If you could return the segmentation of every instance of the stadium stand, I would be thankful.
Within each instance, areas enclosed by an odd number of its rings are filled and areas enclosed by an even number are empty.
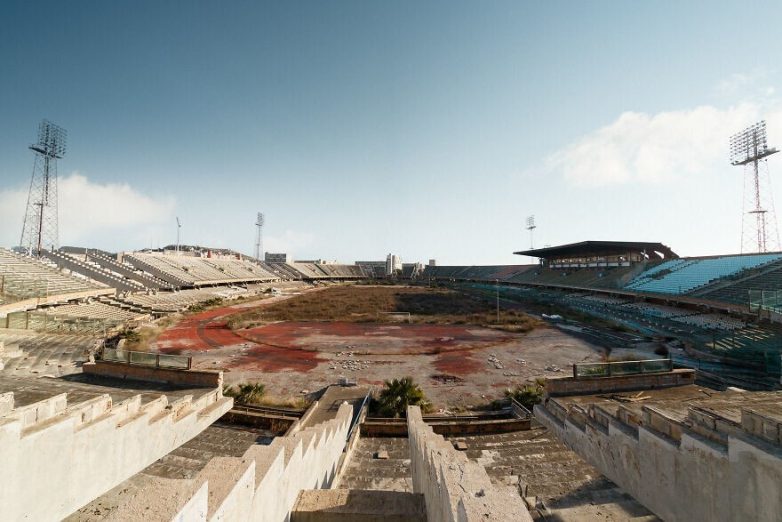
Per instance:
[[[353,280],[366,278],[366,273],[358,266],[352,265],[294,262],[286,264],[273,264],[280,270],[288,272],[292,271],[297,274],[296,279],[310,280],[331,279]]]
[[[150,312],[164,313],[180,311],[194,305],[214,298],[229,299],[249,294],[248,289],[237,287],[221,286],[217,287],[208,287],[189,289],[171,292],[132,293],[119,296],[116,301]]]
[[[82,260],[78,256],[56,251],[43,251],[43,255],[48,259],[55,263],[59,268],[68,270],[73,273],[77,273],[94,281],[108,285],[120,291],[141,291],[145,289],[144,285],[134,280],[123,277],[104,269],[99,265]]]
[[[761,291],[782,289],[782,261],[776,261],[755,269],[748,270],[735,277],[717,281],[694,291],[692,295],[706,299],[741,304],[747,304],[750,291]]]
[[[149,316],[100,302],[85,303],[67,304],[37,309],[33,311],[12,312],[8,314],[3,325],[11,329],[26,330],[33,330],[41,332],[58,333],[103,334],[138,323]]]
[[[685,294],[720,279],[738,274],[746,270],[757,268],[782,259],[782,254],[760,254],[681,259],[666,262],[642,273],[624,287],[636,291],[671,294]]]
[[[88,249],[69,247],[63,247],[59,250],[72,255],[83,255],[85,261],[92,263],[108,271],[125,278],[139,283],[144,287],[148,289],[173,289],[171,284],[163,280],[150,275],[136,269],[132,265],[118,262],[115,255],[96,249]]]
[[[277,275],[258,264],[237,259],[225,258],[213,258],[166,254],[133,252],[124,255],[123,259],[138,269],[180,288],[188,288],[196,286],[249,282],[270,281],[280,279]]]
[[[115,290],[100,283],[96,283],[64,273],[52,265],[40,260],[17,254],[9,250],[0,248],[0,294],[5,305],[12,303],[29,303],[33,306],[47,302],[55,302],[78,298],[95,297],[102,295],[114,294]]]

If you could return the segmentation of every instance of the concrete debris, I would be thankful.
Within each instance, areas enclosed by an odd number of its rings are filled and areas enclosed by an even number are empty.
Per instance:
[[[372,362],[367,360],[362,361],[357,359],[352,359],[350,360],[346,360],[339,362],[340,366],[342,370],[353,371],[358,371],[367,369]]]
[[[496,369],[504,369],[504,367],[500,361],[497,358],[495,354],[491,354],[488,358],[489,363],[493,364]]]
[[[555,365],[548,365],[550,366],[546,366],[545,369],[546,371],[555,372],[561,372],[564,370],[559,367]]]

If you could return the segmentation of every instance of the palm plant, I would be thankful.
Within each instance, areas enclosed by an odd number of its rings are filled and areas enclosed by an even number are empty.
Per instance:
[[[384,388],[381,390],[377,399],[377,411],[383,416],[397,418],[406,417],[407,407],[414,405],[420,406],[424,410],[429,409],[429,403],[426,399],[422,389],[415,383],[411,377],[405,377],[401,379],[386,380],[384,384]]]
[[[236,403],[247,404],[256,404],[260,402],[265,392],[265,385],[258,383],[246,383],[237,385],[237,388],[231,387],[226,387],[223,392],[223,395],[233,397]]]

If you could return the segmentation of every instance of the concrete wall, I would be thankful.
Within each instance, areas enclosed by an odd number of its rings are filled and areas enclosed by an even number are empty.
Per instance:
[[[552,396],[590,394],[635,390],[653,389],[694,384],[696,375],[695,369],[676,369],[670,372],[651,374],[635,374],[624,376],[598,377],[594,378],[581,377],[577,378],[572,377],[550,378],[546,379],[545,391],[547,395]]]
[[[450,442],[433,432],[431,427],[424,423],[419,407],[408,407],[407,416],[411,455],[411,469],[414,492],[424,494],[428,522],[457,522],[499,520],[533,521],[518,493],[512,488],[493,485],[483,467],[477,463],[469,460],[464,453],[456,451]]]
[[[223,383],[223,376],[221,371],[201,370],[182,370],[150,367],[119,362],[103,361],[96,361],[92,363],[84,363],[83,368],[83,373],[117,378],[153,382],[161,382],[185,386],[216,388],[222,389]]]
[[[633,419],[619,414],[618,418],[596,407],[565,409],[552,398],[547,403],[535,406],[535,417],[590,463],[658,516],[667,521],[734,521],[739,520],[778,521],[782,512],[782,448],[780,444],[780,422],[766,418],[758,424],[758,413],[748,412],[740,425],[712,416],[708,423],[701,412],[691,410],[685,423],[672,418],[652,407],[645,407],[643,419]]]
[[[197,488],[187,497],[170,500],[178,505],[163,508],[165,512],[177,513],[171,521],[207,520],[211,522],[226,521],[283,522],[288,520],[301,490],[329,488],[334,480],[339,460],[344,448],[353,410],[349,404],[343,403],[339,408],[336,418],[283,437],[278,437],[268,446],[256,445],[249,448],[242,457],[219,457],[212,459],[192,481],[183,481],[177,489]],[[121,507],[124,511],[112,515],[118,520],[130,520],[140,511],[138,502]],[[139,498],[139,502],[149,502],[144,498]]]
[[[66,393],[19,408],[9,408],[10,394],[4,394],[0,403],[0,501],[3,520],[59,520],[96,498],[195,436],[226,412],[232,406],[232,399],[223,397],[220,388],[206,393],[196,400],[189,395],[170,403],[165,395],[142,405],[140,395],[115,404],[107,394],[69,407]]]

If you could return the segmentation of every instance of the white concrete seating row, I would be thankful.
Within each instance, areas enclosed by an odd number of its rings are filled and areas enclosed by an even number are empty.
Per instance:
[[[124,295],[120,299],[124,302],[151,310],[161,312],[173,312],[182,310],[188,307],[208,300],[214,298],[231,298],[248,293],[243,289],[232,289],[229,287],[206,287],[202,288],[189,289],[172,292],[152,292],[145,294],[141,293],[129,294]]]
[[[299,278],[308,279],[359,279],[367,277],[366,273],[359,267],[355,265],[328,264],[314,263],[306,263],[295,262],[287,264],[287,270],[293,269],[300,274]]]
[[[230,258],[211,258],[169,254],[135,252],[124,256],[130,260],[138,260],[171,277],[186,284],[195,285],[204,283],[225,282],[260,281],[269,281],[279,279],[276,275],[269,272],[259,265],[248,261]]]
[[[10,301],[88,291],[108,288],[108,286],[69,274],[63,273],[55,266],[30,257],[17,254],[9,250],[0,248],[0,292],[6,301]]]
[[[92,302],[90,303],[81,303],[60,305],[38,310],[52,317],[79,317],[95,319],[104,319],[118,321],[128,321],[141,319],[144,315],[99,302]]]

